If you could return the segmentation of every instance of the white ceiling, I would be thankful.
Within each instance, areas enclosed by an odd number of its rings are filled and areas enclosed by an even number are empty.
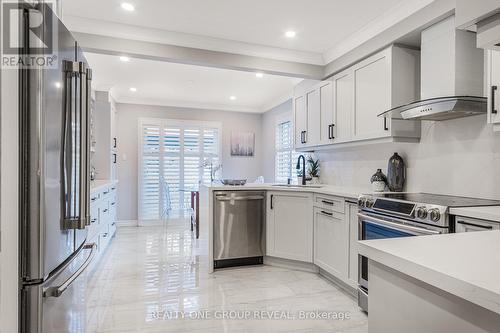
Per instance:
[[[177,45],[228,51],[256,55],[261,53],[273,58],[273,52],[265,48],[272,48],[276,54],[274,58],[293,59],[284,55],[285,51],[296,52],[297,58],[309,63],[324,63],[362,42],[367,38],[433,1],[427,0],[246,0],[86,0],[83,6],[81,0],[63,0],[63,17],[71,30],[123,37],[124,31],[134,39],[162,39]],[[119,6],[123,2],[132,3],[136,9],[132,12],[125,11]],[[288,40],[283,33],[288,30],[297,31],[297,37]],[[227,50],[232,42],[232,50]],[[149,34],[145,29],[152,29]],[[351,43],[345,43],[350,39]]]
[[[90,53],[86,53],[87,59],[93,71],[93,87],[97,90],[111,90],[113,95],[118,102],[143,104],[164,105],[249,112],[263,112],[290,97],[293,87],[302,79],[269,75],[259,78],[254,73],[148,60],[131,58],[129,62],[123,62],[116,56]],[[136,92],[130,92],[130,87],[138,88]],[[231,101],[229,96],[236,96],[237,100]]]

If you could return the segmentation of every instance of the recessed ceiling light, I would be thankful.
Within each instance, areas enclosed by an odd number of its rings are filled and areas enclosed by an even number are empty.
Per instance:
[[[125,2],[121,4],[121,8],[124,10],[129,11],[134,11],[135,9],[134,5],[133,5],[129,3],[125,3]]]
[[[130,87],[129,90],[132,92],[136,92],[137,90],[138,89],[134,87]]]
[[[263,78],[264,74],[262,73],[257,73],[255,74],[257,78]]]
[[[55,82],[54,84],[57,89],[58,87],[58,89],[62,87],[60,86],[62,86],[60,82]]]
[[[290,31],[286,31],[285,34],[286,37],[289,38],[294,38],[296,36],[296,32],[291,30]]]
[[[130,58],[126,56],[120,56],[120,60],[123,62],[129,62],[130,60]]]
[[[235,100],[238,98],[235,96],[230,96],[229,99],[234,101]]]

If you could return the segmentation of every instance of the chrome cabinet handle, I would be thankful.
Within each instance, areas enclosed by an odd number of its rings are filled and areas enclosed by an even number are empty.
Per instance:
[[[358,212],[358,217],[370,223],[377,224],[375,225],[383,226],[397,230],[405,232],[409,232],[415,234],[421,235],[422,234],[440,234],[440,232],[438,231],[421,228],[409,226],[391,222],[381,219],[359,213]]]
[[[498,111],[495,108],[495,95],[498,88],[496,85],[492,85],[494,86],[491,86],[491,113],[493,114],[497,114]]]
[[[93,243],[89,244],[85,244],[83,248],[86,249],[92,249],[89,255],[85,261],[79,269],[70,277],[62,284],[60,286],[50,287],[43,291],[43,297],[60,297],[75,280],[82,274],[92,261],[95,256],[95,251],[97,247],[97,243]]]
[[[235,201],[254,200],[260,200],[264,199],[264,196],[236,196],[234,197],[217,197],[216,199],[219,201],[230,201],[234,200]]]

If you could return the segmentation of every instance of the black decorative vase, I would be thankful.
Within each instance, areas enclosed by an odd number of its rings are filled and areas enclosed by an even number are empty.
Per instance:
[[[394,153],[394,155],[389,159],[387,176],[388,184],[390,191],[398,192],[402,192],[404,187],[406,175],[406,170],[404,161],[398,153]]]

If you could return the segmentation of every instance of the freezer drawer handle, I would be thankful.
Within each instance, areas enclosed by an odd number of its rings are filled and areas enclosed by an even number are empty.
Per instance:
[[[59,286],[51,287],[44,290],[43,295],[45,297],[60,297],[67,289],[83,272],[87,268],[94,258],[96,253],[97,245],[96,243],[92,243],[88,244],[85,244],[83,248],[86,249],[92,249],[88,257],[79,269],[69,278],[65,282]]]

